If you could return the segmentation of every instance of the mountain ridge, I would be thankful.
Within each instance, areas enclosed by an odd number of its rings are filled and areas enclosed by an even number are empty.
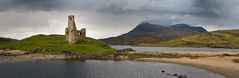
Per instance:
[[[181,24],[177,24],[170,26],[172,27],[179,28],[187,30],[192,30],[198,32],[209,32],[207,30],[202,27],[196,26],[191,26],[187,24],[179,23]]]
[[[171,40],[163,42],[152,44],[140,44],[140,46],[153,46],[170,47],[203,47],[220,48],[239,48],[239,29],[235,29],[233,30],[221,30],[209,32],[196,34],[187,36],[173,40]]]
[[[153,43],[165,41],[174,39],[182,37],[188,35],[196,33],[200,33],[198,31],[187,29],[179,28],[171,26],[165,26],[157,24],[153,24],[146,22],[142,23],[141,23],[138,25],[133,29],[127,33],[120,35],[116,37],[112,37],[104,39],[100,39],[103,41],[109,44],[116,45],[137,45],[139,43]]]

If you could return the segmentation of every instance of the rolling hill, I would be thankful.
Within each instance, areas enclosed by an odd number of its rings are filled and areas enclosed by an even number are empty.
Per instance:
[[[220,30],[216,31],[210,32],[196,34],[194,35],[187,36],[177,39],[164,42],[162,42],[155,44],[141,44],[139,45],[146,46],[165,46],[170,47],[168,46],[175,47],[204,47],[221,48],[239,48],[239,30]]]
[[[113,54],[115,50],[111,48],[106,44],[98,40],[96,40],[92,38],[86,38],[86,40],[81,42],[79,42],[75,44],[70,45],[65,39],[65,36],[63,35],[37,35],[33,36],[26,38],[22,40],[6,42],[0,42],[0,48],[8,48],[17,49],[25,51],[32,52],[38,48],[48,50],[60,50],[69,51],[76,54]]]
[[[109,44],[118,45],[136,45],[140,43],[156,43],[160,42],[165,41],[176,39],[184,36],[193,34],[201,32],[207,32],[204,28],[200,27],[193,27],[186,24],[167,26],[163,26],[161,25],[148,23],[146,22],[147,23],[142,23],[137,26],[132,30],[129,32],[125,34],[119,35],[121,36],[113,37],[104,39],[100,39],[103,41]]]

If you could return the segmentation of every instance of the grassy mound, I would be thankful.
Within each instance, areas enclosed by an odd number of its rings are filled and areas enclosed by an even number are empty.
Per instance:
[[[26,51],[31,52],[37,49],[38,48],[48,49],[53,50],[63,50],[70,51],[77,54],[113,54],[115,50],[111,48],[107,45],[97,40],[91,38],[87,38],[85,41],[76,43],[77,44],[71,44],[73,45],[68,44],[63,35],[36,35],[22,40],[9,42],[0,42],[0,48],[11,48],[18,49]],[[52,52],[47,52],[45,53],[49,54]]]
[[[173,40],[159,43],[155,44],[140,44],[143,46],[162,46],[179,47],[205,47],[222,48],[239,48],[239,30],[221,30],[217,31],[205,33],[202,33],[188,36],[180,38],[180,39]]]

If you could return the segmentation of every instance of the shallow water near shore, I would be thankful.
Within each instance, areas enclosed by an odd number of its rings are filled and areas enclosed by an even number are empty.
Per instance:
[[[131,48],[137,51],[138,52],[146,52],[144,51],[151,52],[155,52],[160,51],[164,52],[179,51],[185,51],[200,52],[239,52],[239,49],[234,49],[218,48],[199,48],[183,47],[140,47],[136,46],[120,45],[111,45],[111,47],[118,50],[126,48]]]
[[[0,59],[9,58],[13,56],[11,56],[0,56]]]
[[[225,77],[219,74],[202,69],[193,67],[169,63],[151,62],[146,62],[124,61],[100,61],[92,60],[82,61],[60,60],[45,60],[43,61],[34,61],[20,62],[0,63],[0,77],[3,78],[178,78],[175,76],[171,76],[174,74],[186,74],[190,78],[225,78]],[[162,72],[164,69],[165,73]]]

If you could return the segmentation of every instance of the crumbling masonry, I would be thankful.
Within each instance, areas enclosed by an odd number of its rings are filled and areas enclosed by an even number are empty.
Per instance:
[[[74,19],[74,15],[70,15],[69,17],[68,15],[68,26],[65,30],[65,32],[66,40],[67,40],[69,44],[74,44],[78,42],[79,41],[84,41],[86,36],[86,29],[84,28],[80,30],[77,30],[76,25]]]

